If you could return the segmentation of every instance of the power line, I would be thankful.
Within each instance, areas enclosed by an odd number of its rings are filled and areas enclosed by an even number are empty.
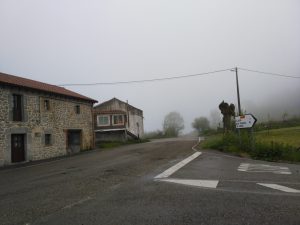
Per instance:
[[[218,70],[207,72],[195,74],[186,75],[176,76],[161,78],[148,79],[140,80],[122,81],[113,82],[109,82],[91,83],[79,83],[61,84],[57,86],[84,86],[103,85],[113,85],[124,84],[139,83],[154,82],[159,81],[163,81],[170,80],[187,78],[199,76],[203,76],[211,74],[223,72],[232,70],[232,68],[227,68],[229,69]]]
[[[288,75],[286,75],[275,73],[266,72],[255,70],[243,68],[238,67],[239,71],[240,70],[251,72],[263,74],[268,75],[275,76],[284,77],[291,78],[300,79],[300,77]]]
[[[228,71],[233,71],[236,69],[234,68],[230,68],[226,69],[218,70],[213,71],[187,75],[176,76],[161,78],[148,79],[140,80],[123,81],[109,82],[81,83],[77,83],[61,84],[57,86],[86,86],[105,85],[114,85],[125,84],[142,83],[153,82],[171,80],[189,78],[191,77],[204,76],[217,73]],[[294,76],[286,75],[275,73],[266,72],[255,70],[243,68],[238,67],[239,70],[241,70],[250,72],[263,74],[272,76],[276,76],[289,78],[300,79],[300,77]]]

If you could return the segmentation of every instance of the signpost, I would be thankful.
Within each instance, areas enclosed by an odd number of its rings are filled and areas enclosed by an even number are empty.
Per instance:
[[[246,128],[252,128],[255,124],[257,120],[252,114],[246,114],[244,115],[235,117],[236,127],[237,129]]]
[[[239,132],[240,146],[241,144],[240,130],[238,129],[250,128],[250,135],[251,149],[254,150],[254,144],[253,131],[253,127],[257,121],[257,119],[251,114],[247,114],[243,115],[235,117],[236,127],[238,130]]]

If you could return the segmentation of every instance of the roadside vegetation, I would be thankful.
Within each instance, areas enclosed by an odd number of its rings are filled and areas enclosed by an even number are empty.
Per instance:
[[[155,131],[147,132],[144,134],[144,137],[147,139],[157,139],[166,138],[166,137],[163,132],[164,131],[158,130]]]
[[[221,151],[228,152],[241,156],[249,156],[255,159],[260,159],[270,161],[279,161],[300,162],[300,126],[289,127],[283,128],[271,129],[260,124],[257,129],[254,133],[252,138],[249,131],[241,129],[240,138],[237,132],[230,132],[224,135],[221,133],[213,135],[207,136],[206,140],[201,143],[202,148],[212,149],[216,149]],[[289,123],[276,122],[277,127],[283,127]],[[293,124],[298,125],[294,120]]]
[[[174,111],[169,113],[164,117],[163,126],[163,130],[158,130],[150,132],[145,133],[144,136],[145,139],[154,139],[167,138],[178,137],[181,133],[181,132],[184,128],[184,120],[180,113]]]
[[[223,134],[224,130],[220,126],[217,116],[213,116],[217,120],[213,122],[219,126],[215,129],[212,128],[209,120],[205,117],[196,117],[191,125],[197,132],[199,136],[204,136],[207,138],[200,144],[202,148],[218,150],[231,153],[239,156],[270,161],[300,162],[300,117],[287,118],[287,113],[283,114],[281,121],[275,121],[269,120],[268,122],[260,123],[255,125],[253,134],[252,136],[249,129],[241,129],[239,134],[235,128],[235,122],[231,120],[232,115],[234,112],[234,108],[233,104],[229,104],[222,102],[219,107],[223,115],[227,116],[226,129],[226,133]],[[153,139],[177,137],[183,129],[184,120],[178,112],[171,112],[165,116],[163,123],[163,129],[145,133],[144,138],[147,139]]]

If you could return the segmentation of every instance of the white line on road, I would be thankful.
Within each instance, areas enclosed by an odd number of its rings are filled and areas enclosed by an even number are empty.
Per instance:
[[[173,179],[167,178],[169,179],[164,179],[160,181],[175,183],[187,185],[192,186],[202,187],[209,188],[216,188],[218,184],[219,181],[217,180],[201,180],[183,179]]]
[[[284,192],[295,193],[300,193],[300,190],[295,189],[280,185],[276,184],[260,183],[256,183],[259,185],[274,189],[279,190]]]
[[[248,163],[241,163],[238,169],[238,171],[247,171],[249,167],[250,164]]]
[[[288,167],[276,166],[264,164],[255,164],[245,163],[241,163],[239,167],[238,166],[238,171],[245,172],[256,172],[254,173],[268,172],[276,174],[291,174],[291,172]]]
[[[158,175],[155,177],[153,178],[157,179],[166,178],[168,177],[187,164],[197,157],[203,153],[199,152],[195,152],[194,154],[183,160],[170,168],[166,170],[162,173]]]
[[[88,197],[82,199],[74,203],[67,205],[64,207],[62,208],[65,209],[69,209],[73,207],[81,204],[92,199],[92,198],[88,196]]]
[[[203,138],[201,137],[199,137],[198,140],[197,144],[195,144],[192,148],[193,151],[198,152],[197,148],[196,150],[196,145],[197,147]]]
[[[199,142],[193,146],[192,149],[193,151],[198,152],[198,149],[197,151],[196,147],[199,143]]]

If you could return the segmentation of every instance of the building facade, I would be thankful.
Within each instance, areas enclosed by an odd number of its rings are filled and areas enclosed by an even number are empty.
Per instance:
[[[143,117],[143,111],[137,108],[132,106],[127,103],[115,98],[100,104],[94,107],[94,128],[95,132],[96,142],[107,141],[125,141],[129,139],[139,139],[143,136],[144,132]]]
[[[80,151],[92,149],[94,145],[93,118],[93,104],[97,101],[60,87],[6,74],[0,73],[0,165],[8,165],[14,163],[25,162],[61,156],[75,153]]]

